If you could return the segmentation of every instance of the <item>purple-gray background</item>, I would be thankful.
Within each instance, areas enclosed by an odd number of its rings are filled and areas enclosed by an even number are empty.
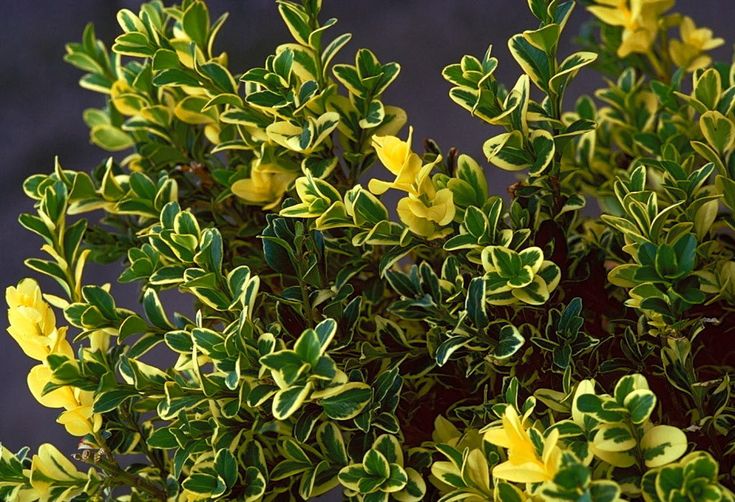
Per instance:
[[[79,71],[62,62],[65,42],[79,40],[85,24],[93,20],[99,36],[110,43],[118,30],[114,13],[123,6],[137,11],[138,2],[105,0],[0,0],[0,164],[3,174],[0,203],[0,284],[3,288],[28,275],[22,259],[39,255],[40,240],[19,227],[16,215],[31,208],[21,189],[22,180],[30,174],[51,171],[55,154],[66,168],[89,169],[105,157],[105,153],[89,143],[87,129],[81,118],[83,108],[102,105],[102,96],[78,88]],[[341,59],[350,58],[358,47],[371,47],[382,62],[397,61],[402,64],[402,73],[384,101],[404,107],[415,130],[414,139],[435,138],[444,149],[454,145],[482,161],[481,144],[493,131],[448,100],[448,84],[441,78],[441,69],[467,53],[481,57],[490,42],[500,60],[499,79],[512,85],[520,71],[505,47],[509,35],[535,27],[524,0],[324,0],[324,16],[340,18],[332,33],[352,32],[353,40],[342,52]],[[6,308],[2,302],[0,314],[0,441],[13,451],[28,444],[34,451],[41,442],[52,442],[69,453],[77,443],[54,421],[60,411],[43,408],[32,399],[25,382],[28,369],[36,363],[26,357],[6,332]],[[289,39],[272,0],[209,0],[214,16],[228,10],[231,17],[220,35],[218,49],[228,51],[233,72],[260,65],[277,44]],[[729,42],[735,42],[735,3],[731,0],[679,0],[679,10],[693,16],[696,22],[710,27]],[[573,16],[561,54],[566,55],[572,48],[570,41],[587,14],[579,8]],[[572,92],[588,92],[601,84],[598,76],[583,73]],[[512,177],[491,170],[491,191],[502,194]],[[102,273],[93,267],[85,282],[100,283],[112,280],[118,271]],[[715,52],[722,60],[731,58],[730,45]],[[130,307],[135,298],[127,291],[122,296]],[[123,290],[113,283],[113,293]]]

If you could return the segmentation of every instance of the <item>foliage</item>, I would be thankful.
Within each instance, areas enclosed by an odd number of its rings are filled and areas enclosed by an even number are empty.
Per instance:
[[[83,112],[94,145],[126,156],[107,160],[88,172],[64,169],[57,161],[52,173],[30,176],[23,185],[36,210],[20,216],[20,225],[41,237],[46,258],[28,258],[27,266],[58,283],[58,294],[43,294],[34,278],[7,288],[10,334],[25,354],[39,362],[28,375],[29,390],[42,405],[63,410],[57,420],[81,442],[74,462],[47,443],[35,453],[0,449],[0,495],[7,500],[285,500],[314,498],[338,487],[349,500],[645,501],[734,500],[735,402],[731,397],[732,343],[728,342],[735,298],[735,67],[713,62],[708,52],[723,41],[672,10],[674,0],[586,0],[592,20],[579,39],[585,50],[562,57],[559,42],[575,1],[528,0],[539,27],[511,37],[508,47],[523,73],[508,87],[494,77],[499,63],[489,48],[483,57],[466,56],[443,70],[452,100],[494,129],[482,148],[490,165],[519,173],[508,200],[493,194],[480,162],[427,140],[423,154],[415,150],[403,110],[382,101],[401,68],[362,48],[346,63],[334,63],[351,35],[333,35],[334,19],[320,21],[321,0],[275,2],[293,40],[278,47],[262,66],[235,73],[215,46],[226,17],[213,18],[203,0],[185,0],[171,7],[154,0],[134,12],[123,8],[117,18],[122,30],[109,51],[88,25],[80,43],[68,44],[66,60],[85,72],[80,84],[105,96],[105,107]],[[91,283],[85,264],[123,262],[119,283],[133,283],[140,292],[140,306],[120,306],[114,285]],[[591,67],[611,77],[603,88],[566,108],[565,93],[578,72]],[[175,312],[171,294],[195,313]],[[394,209],[383,195],[391,189],[400,196]],[[598,202],[601,215],[585,205],[589,196]],[[368,171],[381,163],[389,174]]]

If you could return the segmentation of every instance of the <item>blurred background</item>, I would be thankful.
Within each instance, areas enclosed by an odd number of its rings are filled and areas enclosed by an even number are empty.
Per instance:
[[[40,256],[40,239],[20,228],[16,216],[32,208],[22,191],[21,182],[31,174],[51,171],[56,154],[66,169],[89,170],[107,156],[88,142],[88,131],[81,117],[83,109],[103,104],[103,96],[78,88],[79,72],[62,61],[65,42],[79,40],[86,22],[94,22],[98,36],[110,44],[120,29],[115,20],[116,11],[125,6],[137,12],[139,1],[91,0],[0,0],[0,159],[3,178],[0,188],[0,286],[4,288],[29,275],[22,262],[27,257]],[[435,138],[444,150],[453,145],[481,161],[481,143],[494,133],[487,126],[451,102],[447,94],[449,86],[441,76],[441,69],[467,53],[481,57],[490,43],[494,44],[494,53],[500,60],[498,79],[512,86],[521,71],[507,50],[506,42],[510,35],[536,26],[523,0],[324,0],[324,17],[338,17],[339,23],[330,33],[352,32],[353,38],[341,55],[341,61],[351,59],[357,47],[370,47],[382,62],[397,61],[402,65],[401,74],[383,101],[404,107],[413,126],[416,150],[425,137]],[[14,451],[27,444],[34,451],[42,442],[51,442],[70,454],[77,444],[55,420],[60,410],[45,409],[35,402],[26,386],[26,374],[33,365],[8,334],[5,302],[0,307],[0,442]],[[208,0],[213,17],[229,10],[230,17],[220,36],[218,48],[229,52],[232,73],[261,64],[277,44],[291,40],[272,0]],[[707,26],[730,43],[735,42],[735,0],[678,0],[678,10],[695,18],[696,24]],[[572,16],[560,54],[565,55],[573,50],[573,39],[588,14],[579,7]],[[566,101],[569,107],[576,94],[591,92],[602,83],[599,76],[588,73],[579,78]],[[100,284],[114,280],[120,269],[91,267],[84,282]],[[490,169],[491,191],[502,195],[513,177]],[[121,306],[134,308],[136,293],[113,283],[113,291]],[[729,45],[714,52],[716,59],[729,60],[732,53]],[[59,293],[50,284],[45,291]]]

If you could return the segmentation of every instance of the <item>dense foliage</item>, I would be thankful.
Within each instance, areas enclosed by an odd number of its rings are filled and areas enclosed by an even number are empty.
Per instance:
[[[306,500],[339,487],[350,500],[667,501],[734,500],[735,402],[731,396],[735,345],[729,340],[735,303],[735,65],[714,64],[706,52],[724,42],[672,10],[675,0],[600,0],[584,2],[591,19],[578,39],[586,50],[560,56],[558,42],[575,4],[574,0],[528,0],[539,26],[512,37],[508,47],[523,73],[507,87],[493,76],[499,63],[489,50],[482,57],[466,56],[443,70],[451,99],[490,126],[483,150],[490,165],[520,174],[507,197],[492,192],[479,161],[429,140],[419,152],[402,110],[381,100],[401,68],[360,48],[349,65],[332,62],[351,36],[333,34],[334,19],[319,20],[321,0],[276,1],[293,40],[278,47],[262,66],[233,74],[214,42],[226,16],[213,20],[204,1],[190,0],[168,7],[156,0],[117,15],[122,31],[109,52],[88,25],[81,43],[68,44],[66,60],[85,72],[80,85],[106,96],[104,108],[84,111],[93,144],[127,155],[82,172],[56,165],[52,173],[32,176],[23,184],[36,212],[19,216],[21,225],[41,238],[46,259],[28,258],[27,267],[58,282],[58,294],[43,294],[33,278],[8,288],[10,334],[37,364],[28,375],[29,390],[42,405],[62,410],[57,421],[82,442],[72,461],[50,444],[0,456],[0,494],[7,500]],[[96,285],[85,271],[86,262],[125,263],[119,281],[140,287],[140,309],[119,306],[112,284]],[[569,105],[564,92],[581,69],[595,69],[609,78],[604,88]],[[194,306],[193,315],[173,311],[167,289]]]

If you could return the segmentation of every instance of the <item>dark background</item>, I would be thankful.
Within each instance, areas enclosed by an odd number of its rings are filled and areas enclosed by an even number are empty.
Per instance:
[[[62,62],[65,42],[78,40],[87,21],[95,22],[98,36],[110,44],[119,31],[114,14],[124,6],[137,12],[139,1],[85,0],[0,0],[0,166],[3,176],[0,192],[0,286],[4,288],[31,274],[22,264],[24,258],[40,255],[40,240],[17,225],[17,215],[32,208],[20,185],[29,174],[51,172],[55,154],[67,169],[89,170],[107,155],[88,142],[88,131],[80,116],[85,108],[102,106],[103,96],[78,88],[79,71]],[[500,58],[499,79],[512,86],[520,71],[506,48],[508,36],[536,26],[523,0],[324,0],[324,18],[337,17],[340,21],[330,34],[350,32],[355,36],[341,54],[341,59],[351,59],[357,47],[370,47],[382,62],[397,61],[403,66],[401,74],[384,101],[404,107],[415,130],[415,144],[427,137],[435,138],[444,149],[454,145],[482,161],[481,142],[493,133],[488,127],[451,102],[447,95],[449,85],[441,78],[441,69],[467,53],[481,57],[489,44],[494,44],[494,54]],[[51,442],[70,453],[77,443],[54,421],[60,411],[44,408],[34,401],[25,383],[27,372],[36,362],[27,358],[5,330],[7,323],[5,302],[0,307],[0,442],[14,451],[26,444],[34,450],[43,442]],[[261,64],[278,43],[291,41],[272,0],[209,0],[213,17],[229,10],[231,16],[219,38],[218,49],[228,51],[232,73]],[[735,2],[731,0],[680,0],[677,8],[730,42],[735,41]],[[588,14],[580,7],[574,12],[561,53],[566,56],[572,49],[571,40]],[[119,271],[92,267],[86,277],[87,284],[112,281]],[[601,84],[599,76],[589,73],[582,75],[571,93],[589,92]],[[492,170],[490,191],[502,194],[513,177]],[[132,307],[136,297],[127,290],[119,297],[123,306]],[[714,52],[721,59],[731,59],[730,45]],[[113,294],[124,290],[113,283]],[[58,324],[64,323],[62,315],[57,315]],[[45,291],[59,294],[52,286]]]

